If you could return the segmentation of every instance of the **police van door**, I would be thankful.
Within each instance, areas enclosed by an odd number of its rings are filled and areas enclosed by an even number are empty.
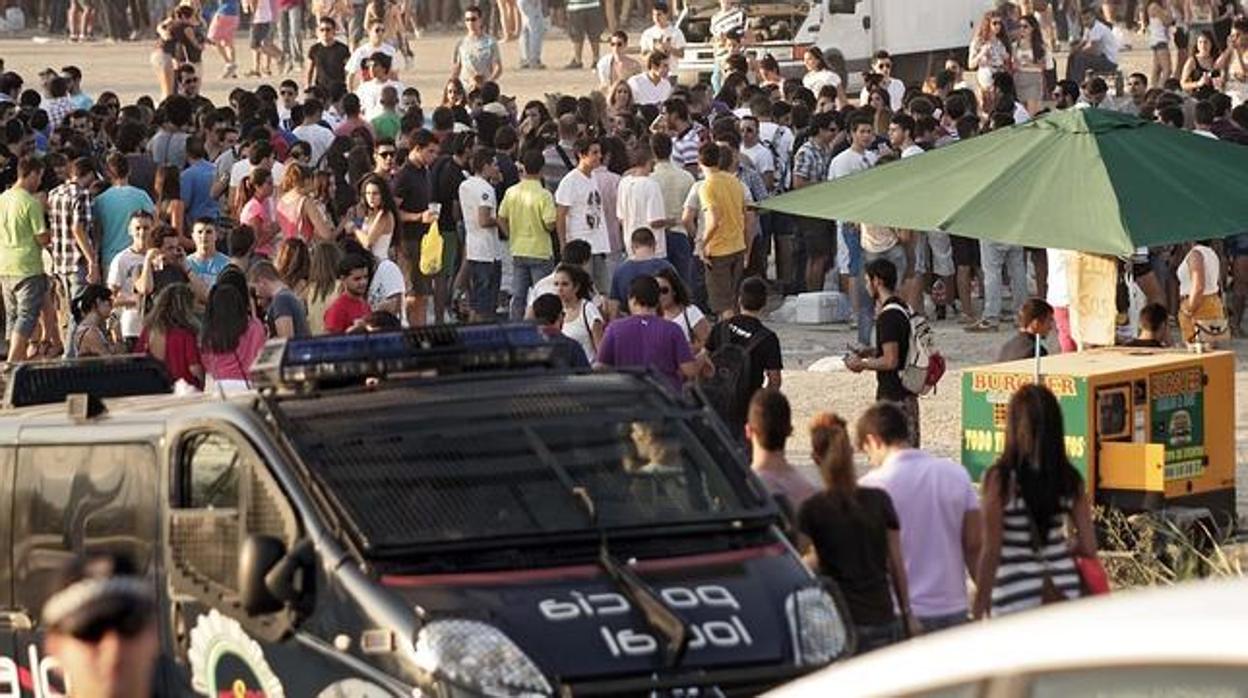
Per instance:
[[[193,428],[176,435],[171,461],[170,507],[167,519],[167,566],[171,598],[170,628],[176,655],[189,669],[192,688],[201,695],[306,695],[288,684],[293,673],[288,665],[284,671],[273,659],[273,645],[290,636],[295,615],[286,609],[252,617],[240,605],[239,553],[249,535],[260,534],[280,540],[288,551],[296,540],[298,528],[292,509],[248,440],[233,427],[217,424]]]
[[[16,632],[15,650],[21,670],[29,673],[22,695],[45,696],[59,695],[60,677],[54,661],[43,655],[37,623],[44,603],[52,593],[66,564],[82,554],[113,554],[125,556],[150,580],[156,593],[156,548],[159,531],[158,469],[155,449],[148,443],[82,443],[82,428],[25,429],[15,459],[11,449],[6,449],[0,472],[12,472],[11,535],[11,601],[7,615],[8,622],[35,625],[34,631]]]

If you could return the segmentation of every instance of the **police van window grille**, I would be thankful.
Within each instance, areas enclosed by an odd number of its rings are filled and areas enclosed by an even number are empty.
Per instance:
[[[217,587],[229,590],[238,590],[237,575],[238,552],[241,542],[239,517],[237,512],[174,510],[170,520],[171,555],[175,571],[201,583],[207,582]]]
[[[246,530],[248,534],[257,534],[270,535],[282,540],[288,545],[292,544],[297,534],[293,517],[283,506],[282,494],[276,484],[258,468],[251,468],[250,481],[250,497],[246,511]]]
[[[566,472],[574,485],[587,488],[603,526],[636,526],[704,519],[743,509],[734,487],[717,464],[703,460],[684,446],[691,437],[679,420],[634,421],[603,417],[570,423],[565,420],[499,418],[486,422],[448,423],[444,420],[395,420],[369,428],[370,418],[356,414],[349,434],[325,429],[321,423],[302,425],[294,439],[300,454],[355,525],[366,546],[376,547],[591,529],[582,504],[570,494],[551,461]]]

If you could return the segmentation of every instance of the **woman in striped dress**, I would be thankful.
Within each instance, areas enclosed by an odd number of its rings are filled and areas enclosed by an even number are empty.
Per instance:
[[[1062,417],[1056,397],[1044,386],[1028,385],[1018,390],[1008,404],[1005,449],[997,461],[985,474],[983,483],[984,545],[976,579],[975,618],[1006,614],[1080,596],[1080,581],[1073,556],[1095,556],[1096,546],[1090,503],[1082,478],[1065,454]],[[1066,522],[1073,522],[1074,534],[1068,537]]]

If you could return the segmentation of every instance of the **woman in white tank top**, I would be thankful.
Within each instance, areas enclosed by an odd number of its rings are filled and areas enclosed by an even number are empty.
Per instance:
[[[1184,255],[1177,271],[1180,295],[1178,319],[1183,340],[1189,345],[1200,342],[1217,346],[1229,339],[1229,327],[1222,298],[1220,261],[1216,253],[1206,245],[1197,243],[1192,245]]]
[[[1147,28],[1148,42],[1153,54],[1152,67],[1149,86],[1163,87],[1166,80],[1170,78],[1173,72],[1173,65],[1170,52],[1170,29],[1174,21],[1168,8],[1159,0],[1149,0],[1146,10],[1148,21]]]

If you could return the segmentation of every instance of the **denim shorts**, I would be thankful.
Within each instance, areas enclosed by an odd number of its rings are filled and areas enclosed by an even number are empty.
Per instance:
[[[479,315],[489,317],[493,316],[497,308],[500,274],[501,269],[499,262],[474,261],[470,260],[466,263],[470,285],[469,300],[471,309]]]
[[[838,274],[856,276],[861,275],[863,265],[861,241],[861,231],[857,224],[849,223],[841,223],[839,227],[836,249],[836,263]]]
[[[6,326],[10,334],[16,332],[27,338],[31,335],[37,323],[49,289],[48,277],[42,274],[24,277],[0,276],[0,287],[3,291],[5,306]]]

